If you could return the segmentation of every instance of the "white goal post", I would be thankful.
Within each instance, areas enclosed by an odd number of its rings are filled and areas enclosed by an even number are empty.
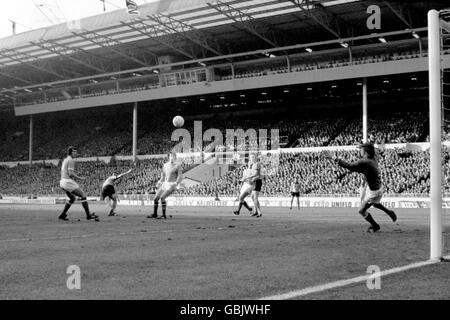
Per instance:
[[[430,128],[430,225],[430,260],[441,260],[443,257],[442,216],[442,145],[441,141],[442,137],[441,133],[442,127],[442,104],[441,59],[441,26],[440,12],[431,9],[428,13],[428,51],[429,57],[428,61],[429,67],[429,106]]]

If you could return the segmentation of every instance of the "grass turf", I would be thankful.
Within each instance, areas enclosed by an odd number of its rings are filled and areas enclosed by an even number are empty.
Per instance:
[[[426,210],[398,210],[399,226],[394,224],[380,212],[373,215],[382,225],[382,232],[371,234],[364,233],[368,224],[351,209],[315,209],[289,210],[285,208],[265,208],[263,218],[251,218],[245,213],[238,217],[231,215],[232,208],[168,208],[173,218],[165,220],[145,219],[150,208],[134,207],[118,207],[122,215],[106,218],[107,210],[104,206],[92,206],[101,217],[101,222],[86,221],[80,206],[74,206],[69,213],[71,223],[59,222],[56,218],[62,206],[1,205],[0,210],[2,221],[0,228],[0,299],[244,299],[254,299],[366,274],[368,265],[378,265],[382,270],[428,259],[429,247],[428,219]],[[301,299],[450,299],[449,262],[384,277],[381,290],[368,290],[364,283],[305,296]],[[81,290],[69,290],[65,284],[69,276],[66,272],[68,265],[78,265],[81,270]],[[443,236],[448,244],[450,237],[446,231]],[[448,212],[444,223],[448,225]]]

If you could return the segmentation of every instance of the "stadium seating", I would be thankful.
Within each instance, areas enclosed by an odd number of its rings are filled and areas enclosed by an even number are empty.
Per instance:
[[[263,170],[266,174],[262,194],[268,196],[288,196],[290,183],[295,178],[299,178],[301,186],[301,194],[306,196],[321,195],[357,195],[361,182],[360,174],[352,173],[328,161],[322,152],[307,152],[305,153],[282,153],[278,161],[274,162],[275,158],[267,156],[262,157]],[[425,152],[402,149],[395,150],[388,149],[380,154],[380,167],[384,184],[384,190],[386,195],[403,195],[424,196],[429,193],[429,153]],[[101,161],[77,162],[77,171],[81,174],[90,178],[80,183],[90,196],[99,196],[102,182],[114,172],[118,173],[126,171],[129,167],[134,168],[133,173],[123,179],[117,188],[120,194],[144,194],[153,192],[157,181],[160,176],[160,170],[164,159],[149,159],[138,161],[135,165],[130,161],[113,160],[107,164]],[[53,195],[62,193],[59,187],[60,167],[51,165],[40,165],[36,164],[32,166],[19,166],[11,168],[0,167],[0,189],[3,195],[7,194],[22,195]],[[218,196],[236,196],[239,191],[243,167],[241,166],[220,177],[193,187],[176,191],[177,195],[190,195],[214,197]],[[446,148],[446,156],[444,164],[445,181],[450,181],[450,148]],[[339,156],[349,161],[357,160],[357,152],[348,152],[340,151]],[[187,160],[183,165],[183,171],[187,171],[195,165]],[[450,184],[446,182],[444,190],[446,195],[450,195]],[[270,168],[272,172],[266,172]]]
[[[352,173],[329,162],[322,153],[316,152],[282,154],[279,160],[279,166],[273,175],[266,176],[262,194],[268,196],[288,196],[290,183],[297,177],[300,182],[302,195],[356,195],[362,182],[359,174]],[[425,196],[429,191],[429,152],[412,152],[403,150],[387,150],[381,155],[380,164],[384,186],[385,194],[392,195],[404,195]],[[242,167],[222,177],[180,192],[180,193],[190,195],[215,196],[216,192],[220,195],[233,196],[238,195],[241,183],[239,181],[242,175]],[[352,161],[357,159],[357,152],[341,152],[340,157]],[[262,162],[264,168],[264,162],[268,160],[263,157]],[[448,172],[448,161],[446,167]]]
[[[71,113],[61,113],[35,117],[34,126],[34,136],[33,159],[60,159],[65,155],[65,150],[69,144],[78,146],[80,157],[96,157],[132,154],[132,113],[130,108],[123,111],[116,109],[110,113],[90,111],[84,119]],[[227,119],[217,117],[203,121],[203,131],[207,128],[217,128],[225,134],[226,129],[273,128],[280,128],[279,135],[286,138],[286,147],[308,147],[346,145],[354,145],[362,140],[362,130],[361,119],[356,117],[349,118],[341,114],[325,116],[294,116],[288,114],[275,115],[254,115],[251,120],[244,116]],[[369,133],[375,142],[386,143],[426,142],[427,138],[428,123],[422,120],[428,116],[422,112],[408,112],[398,113],[393,112],[380,114],[371,114],[368,125]],[[172,118],[144,113],[139,115],[137,151],[139,155],[162,154],[169,152],[176,143],[171,141],[173,127],[166,125]],[[22,118],[11,117],[1,125],[6,129],[0,137],[0,161],[23,161],[28,159],[28,122]],[[188,121],[185,126],[193,136],[193,121]],[[447,140],[450,136],[449,124],[443,129]]]
[[[154,191],[155,186],[160,177],[162,164],[167,159],[162,158],[158,159],[149,159],[138,161],[135,164],[127,160],[113,160],[109,163],[97,160],[98,161],[77,162],[76,169],[81,175],[89,178],[79,183],[84,191],[91,196],[96,196],[100,195],[102,183],[106,178],[114,173],[121,173],[126,171],[130,168],[134,169],[132,174],[124,177],[120,184],[121,193],[132,194],[144,194]],[[20,165],[12,168],[8,168],[0,166],[0,189],[3,195],[7,194],[14,195],[55,195],[65,193],[59,188],[60,170],[60,163],[57,167],[51,164],[35,164],[31,166],[25,165]],[[195,164],[186,160],[183,164],[183,171],[189,170]]]

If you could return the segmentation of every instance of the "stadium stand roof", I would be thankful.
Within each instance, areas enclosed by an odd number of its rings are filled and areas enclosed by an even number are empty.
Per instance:
[[[145,4],[139,7],[139,15],[132,15],[123,9],[31,31],[0,39],[0,90],[24,87],[54,81],[90,76],[157,65],[159,56],[168,55],[177,57],[179,62],[291,45],[367,35],[373,33],[366,26],[368,2],[353,0],[163,0],[158,2]],[[447,6],[442,2],[376,2],[381,9],[382,23],[382,32],[410,29],[426,26],[426,12],[433,7],[439,9]],[[368,43],[377,41],[370,37]]]

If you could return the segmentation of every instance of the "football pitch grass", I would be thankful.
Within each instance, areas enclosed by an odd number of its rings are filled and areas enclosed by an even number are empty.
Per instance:
[[[96,204],[90,206],[100,217],[100,222],[86,221],[81,205],[75,204],[69,212],[70,222],[57,221],[57,215],[64,205],[0,205],[0,299],[161,299],[212,300],[258,299],[366,275],[369,266],[377,265],[381,271],[429,260],[429,209],[397,209],[398,225],[394,223],[383,213],[375,209],[370,210],[383,229],[373,235],[365,232],[368,225],[356,212],[356,208],[304,208],[300,210],[285,208],[264,208],[263,218],[253,218],[243,209],[240,216],[234,216],[230,207],[168,208],[168,214],[173,216],[165,221],[145,218],[153,208],[118,206],[118,216],[108,218],[106,206]],[[450,299],[450,262],[441,262],[380,277],[380,289],[369,290],[365,281],[291,298],[298,299]],[[69,276],[67,269],[72,264],[81,269],[81,289],[69,290],[66,284]],[[444,239],[446,254],[450,253],[449,212],[444,210]]]

